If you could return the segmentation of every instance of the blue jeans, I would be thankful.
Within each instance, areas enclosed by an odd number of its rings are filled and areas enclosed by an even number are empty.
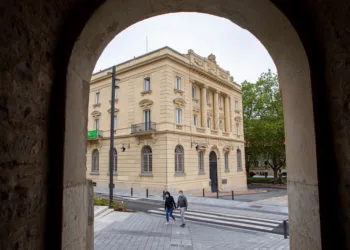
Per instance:
[[[166,208],[165,212],[166,210],[166,219],[168,223],[169,221],[169,213],[171,218],[172,217],[175,222],[175,218],[172,213],[173,213],[173,208]]]

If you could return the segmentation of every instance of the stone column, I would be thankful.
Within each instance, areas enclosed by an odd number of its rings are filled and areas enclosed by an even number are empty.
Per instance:
[[[207,86],[203,85],[201,88],[201,124],[203,128],[206,128],[207,126],[207,103],[206,96]]]
[[[217,130],[219,129],[219,120],[218,122],[219,114],[218,97],[219,91],[215,90],[217,91],[214,91],[214,95],[213,108],[214,122],[213,120],[214,129]]]
[[[230,119],[229,104],[229,100],[228,96],[225,96],[224,99],[224,104],[225,104],[224,108],[225,124],[225,131],[228,132],[230,131]]]

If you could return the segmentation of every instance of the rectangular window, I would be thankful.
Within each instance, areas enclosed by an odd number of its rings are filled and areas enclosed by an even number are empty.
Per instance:
[[[181,78],[178,76],[176,76],[176,88],[177,90],[181,90]]]
[[[99,119],[95,119],[94,122],[94,130],[99,130]]]
[[[219,121],[219,129],[222,130],[223,130],[223,123],[221,119]]]
[[[239,110],[238,105],[238,101],[235,101],[235,109],[236,111]]]
[[[117,129],[117,117],[115,114],[114,119],[114,129]]]
[[[196,87],[193,86],[192,89],[192,98],[196,98]]]
[[[210,104],[209,93],[207,89],[206,94],[206,100],[207,104]]]
[[[181,109],[177,108],[176,107],[175,114],[176,124],[181,124],[181,117],[182,113]]]
[[[95,95],[95,103],[98,104],[100,103],[100,92],[97,92]]]
[[[198,122],[197,121],[197,115],[193,115],[193,125],[197,127]]]
[[[236,133],[238,136],[239,132],[239,124],[237,122],[236,127]]]
[[[148,77],[144,79],[144,91],[150,91],[150,78]]]
[[[151,114],[150,110],[144,110],[144,117],[145,131],[149,131],[151,128],[151,119],[150,114]]]
[[[219,108],[222,108],[222,99],[220,95],[218,97],[218,102]]]
[[[207,124],[208,128],[211,128],[211,119],[207,119]]]
[[[228,157],[228,153],[226,153],[225,156],[225,170],[229,170],[229,164]]]
[[[201,150],[198,154],[198,164],[199,172],[204,172],[204,154]]]

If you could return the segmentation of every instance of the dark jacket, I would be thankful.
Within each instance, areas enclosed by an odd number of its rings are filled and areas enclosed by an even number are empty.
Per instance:
[[[186,207],[187,210],[188,205],[187,198],[183,195],[181,196],[179,196],[178,199],[177,207]]]
[[[168,196],[170,197],[166,197],[165,200],[165,204],[164,208],[166,209],[167,208],[175,208],[176,206],[174,199],[172,196]]]

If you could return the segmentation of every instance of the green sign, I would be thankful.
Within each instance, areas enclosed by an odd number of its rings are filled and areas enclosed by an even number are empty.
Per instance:
[[[98,130],[90,130],[92,131],[88,131],[88,139],[91,139],[99,137],[98,136]]]

